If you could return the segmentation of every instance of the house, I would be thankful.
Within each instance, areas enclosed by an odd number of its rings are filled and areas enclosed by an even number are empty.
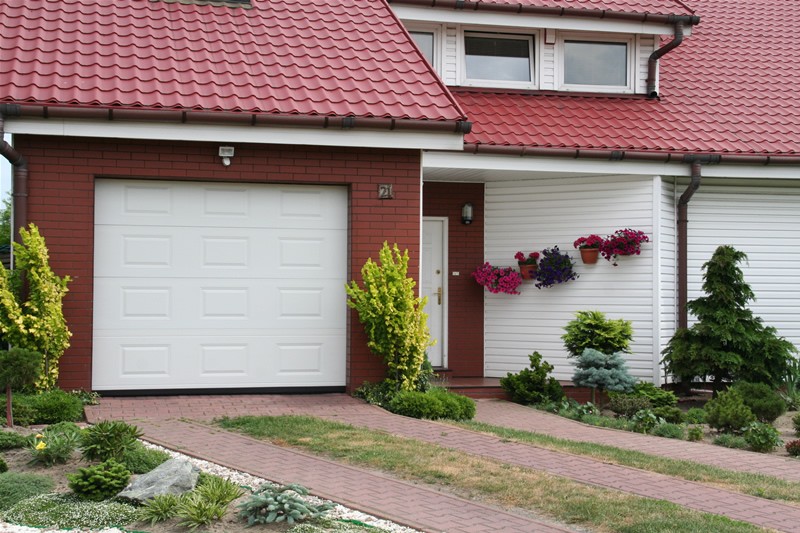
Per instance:
[[[14,164],[14,224],[37,223],[47,239],[55,271],[74,277],[64,307],[74,339],[61,364],[61,386],[105,391],[282,390],[338,390],[381,378],[381,362],[367,351],[359,320],[345,307],[343,286],[387,240],[410,250],[437,342],[430,360],[456,377],[498,377],[526,366],[528,353],[538,349],[556,368],[556,377],[567,381],[573,372],[560,343],[561,329],[577,309],[596,309],[634,321],[635,337],[629,367],[641,379],[660,381],[659,353],[681,319],[679,301],[699,294],[700,267],[718,244],[731,244],[750,254],[746,275],[760,299],[753,309],[793,342],[800,342],[800,318],[794,286],[800,217],[800,105],[785,96],[798,78],[800,43],[789,37],[800,7],[779,0],[686,2],[678,0],[361,0],[310,2],[283,0],[215,1],[57,0],[5,6],[0,63],[0,130],[15,136],[0,152]],[[639,228],[652,238],[640,256],[578,267],[578,281],[539,291],[527,282],[519,296],[486,294],[469,274],[484,261],[512,266],[514,253],[557,245],[566,251],[581,234],[606,234],[623,227]]]

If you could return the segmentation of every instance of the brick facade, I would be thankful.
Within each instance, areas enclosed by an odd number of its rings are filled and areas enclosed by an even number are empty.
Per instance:
[[[483,288],[474,281],[470,274],[484,261],[484,184],[478,184],[426,182],[423,187],[423,216],[448,217],[448,272],[449,276],[448,313],[449,317],[448,334],[448,368],[454,377],[482,377],[484,372],[483,349],[483,332],[484,324],[483,313],[484,297]],[[473,203],[474,217],[472,224],[468,225],[461,224],[461,208],[467,202]],[[452,276],[452,272],[459,272],[459,276]]]
[[[418,272],[420,229],[420,153],[414,150],[358,149],[271,145],[236,145],[236,155],[231,166],[223,167],[217,154],[219,143],[161,142],[91,139],[16,135],[15,146],[29,161],[28,219],[38,225],[47,242],[54,272],[74,278],[63,306],[72,335],[72,345],[61,360],[60,387],[67,388],[91,388],[93,278],[94,178],[123,178],[204,181],[346,185],[349,189],[349,278],[359,279],[361,267],[370,255],[375,257],[384,241],[407,248],[411,257],[410,272]],[[364,332],[356,314],[342,303],[342,312],[348,313],[348,388],[360,386],[364,380],[377,381],[383,378],[383,362],[367,350]],[[394,199],[380,201],[376,195],[379,182],[393,184]]]

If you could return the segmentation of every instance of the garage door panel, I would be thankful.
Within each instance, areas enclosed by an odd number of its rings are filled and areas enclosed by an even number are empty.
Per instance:
[[[207,279],[201,280],[189,279],[121,280],[113,278],[95,280],[95,298],[104,302],[105,311],[96,317],[94,327],[99,334],[108,329],[199,329],[216,328],[243,329],[258,328],[265,329],[345,328],[345,285],[338,280],[297,280]]]
[[[120,181],[104,180],[96,188],[96,206],[95,220],[97,224],[120,224],[128,226],[159,226],[171,225],[177,220],[196,226],[239,228],[245,226],[259,228],[280,228],[289,226],[298,229],[328,228],[333,229],[347,229],[347,216],[340,206],[346,204],[347,189],[339,187],[318,187],[283,185],[260,186],[256,185],[238,185],[133,181],[124,184]]]
[[[98,180],[96,192],[93,387],[98,390],[313,386],[343,386],[346,381],[346,298],[344,289],[347,261],[347,189],[324,187],[155,182],[128,180]]]
[[[347,231],[326,229],[308,230],[242,228],[238,229],[174,227],[156,228],[132,228],[118,225],[96,226],[95,241],[103,247],[96,259],[95,275],[99,277],[152,277],[193,278],[214,277],[305,278],[312,274],[315,278],[332,279],[345,279],[346,263],[341,260]]]

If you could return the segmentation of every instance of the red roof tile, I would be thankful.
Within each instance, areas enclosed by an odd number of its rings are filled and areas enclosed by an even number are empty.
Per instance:
[[[695,12],[680,0],[479,0],[480,4],[519,5],[541,7],[553,7],[583,10],[602,10],[633,13],[642,13],[667,15],[671,14],[684,15],[692,14]]]
[[[474,124],[472,133],[465,137],[465,142],[517,146],[559,147],[657,151],[800,155],[800,101],[793,95],[800,82],[800,41],[796,34],[796,24],[800,17],[800,3],[781,0],[702,0],[697,11],[702,20],[683,44],[662,58],[660,70],[660,101],[633,97],[538,95],[459,91],[454,94]]]
[[[251,8],[136,0],[64,0],[41,2],[5,1],[0,26],[0,101],[131,108],[159,108],[311,115],[352,115],[363,117],[458,120],[464,115],[412,43],[386,3],[381,0],[253,0]]]

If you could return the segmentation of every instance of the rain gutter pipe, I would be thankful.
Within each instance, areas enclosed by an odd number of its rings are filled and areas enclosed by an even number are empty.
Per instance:
[[[13,147],[4,140],[4,121],[6,116],[18,116],[20,111],[19,106],[12,104],[0,104],[0,153],[13,167],[12,205],[13,221],[15,229],[11,239],[17,242],[21,242],[19,228],[27,227],[28,219],[27,209],[28,185],[28,164],[26,159]]]
[[[684,34],[684,25],[682,21],[677,21],[674,26],[674,38],[668,43],[654,51],[649,57],[648,62],[648,72],[646,82],[646,93],[648,98],[653,99],[658,97],[658,93],[656,89],[656,81],[658,60],[672,50],[676,48],[683,42]]]

